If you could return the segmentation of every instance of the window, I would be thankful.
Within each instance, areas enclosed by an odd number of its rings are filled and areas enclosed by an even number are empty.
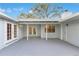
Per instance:
[[[55,32],[55,25],[51,24],[47,24],[47,31],[48,33]],[[45,28],[45,33],[46,31],[46,26]]]
[[[14,38],[18,37],[17,36],[17,25],[14,25]]]
[[[12,38],[12,34],[11,31],[12,25],[8,23],[7,24],[7,40],[10,40]]]

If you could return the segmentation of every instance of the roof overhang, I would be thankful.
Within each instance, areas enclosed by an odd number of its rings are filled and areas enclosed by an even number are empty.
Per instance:
[[[20,21],[17,23],[22,24],[59,24],[59,22],[57,21]]]
[[[14,19],[9,16],[8,16],[5,14],[0,12],[0,19],[1,19],[9,21],[16,22]]]
[[[71,15],[71,16],[60,20],[59,22],[69,22],[74,20],[78,20],[79,18],[79,13],[78,13]]]
[[[64,22],[69,22],[73,20],[78,20],[79,18],[79,13],[72,14],[72,15],[63,19],[54,19],[56,20],[52,19],[54,20],[50,19],[19,19],[16,21],[12,18],[3,13],[0,12],[0,19],[11,21],[21,23],[30,23],[34,22],[35,24],[35,22],[39,24],[40,23],[44,23],[42,22],[47,23],[45,22],[54,23],[59,23],[57,24]]]
[[[21,18],[17,20],[21,22],[26,21],[59,21],[61,19],[47,19],[49,18],[45,19],[31,19],[33,18],[21,19]]]

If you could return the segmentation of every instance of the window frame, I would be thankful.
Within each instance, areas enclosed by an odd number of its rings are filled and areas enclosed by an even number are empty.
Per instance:
[[[36,31],[36,27],[29,26],[29,35],[37,35]]]
[[[45,28],[45,33],[46,31],[46,25],[47,27],[47,33],[55,33],[55,25],[53,24],[46,24],[44,30]]]
[[[13,39],[12,38],[12,24],[8,23],[7,24],[7,40]]]
[[[14,38],[18,37],[17,36],[17,26],[18,25],[14,24]]]

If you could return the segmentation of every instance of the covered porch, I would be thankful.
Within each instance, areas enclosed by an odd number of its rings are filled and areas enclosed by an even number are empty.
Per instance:
[[[58,23],[58,22],[44,21],[36,21],[30,22],[32,21],[28,22],[30,21],[25,22],[21,21],[20,23],[19,21],[19,28],[18,26],[19,30],[19,37],[22,38],[27,38],[28,41],[30,37],[31,38],[35,38],[33,37],[44,38],[46,40],[48,40],[48,38],[54,38],[61,39],[62,34],[60,33],[62,32],[61,29],[61,24]]]

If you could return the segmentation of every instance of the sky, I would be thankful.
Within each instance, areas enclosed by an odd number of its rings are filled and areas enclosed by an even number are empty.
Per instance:
[[[29,12],[31,9],[32,8],[37,4],[33,3],[0,3],[0,12],[7,14],[7,15],[13,17],[11,18],[15,18],[21,13],[29,13]],[[75,3],[76,4],[72,3],[57,3],[54,5],[59,5],[63,7],[65,9],[69,10],[69,11],[74,13],[79,12],[79,4]],[[54,3],[50,4],[53,5],[53,4]]]

